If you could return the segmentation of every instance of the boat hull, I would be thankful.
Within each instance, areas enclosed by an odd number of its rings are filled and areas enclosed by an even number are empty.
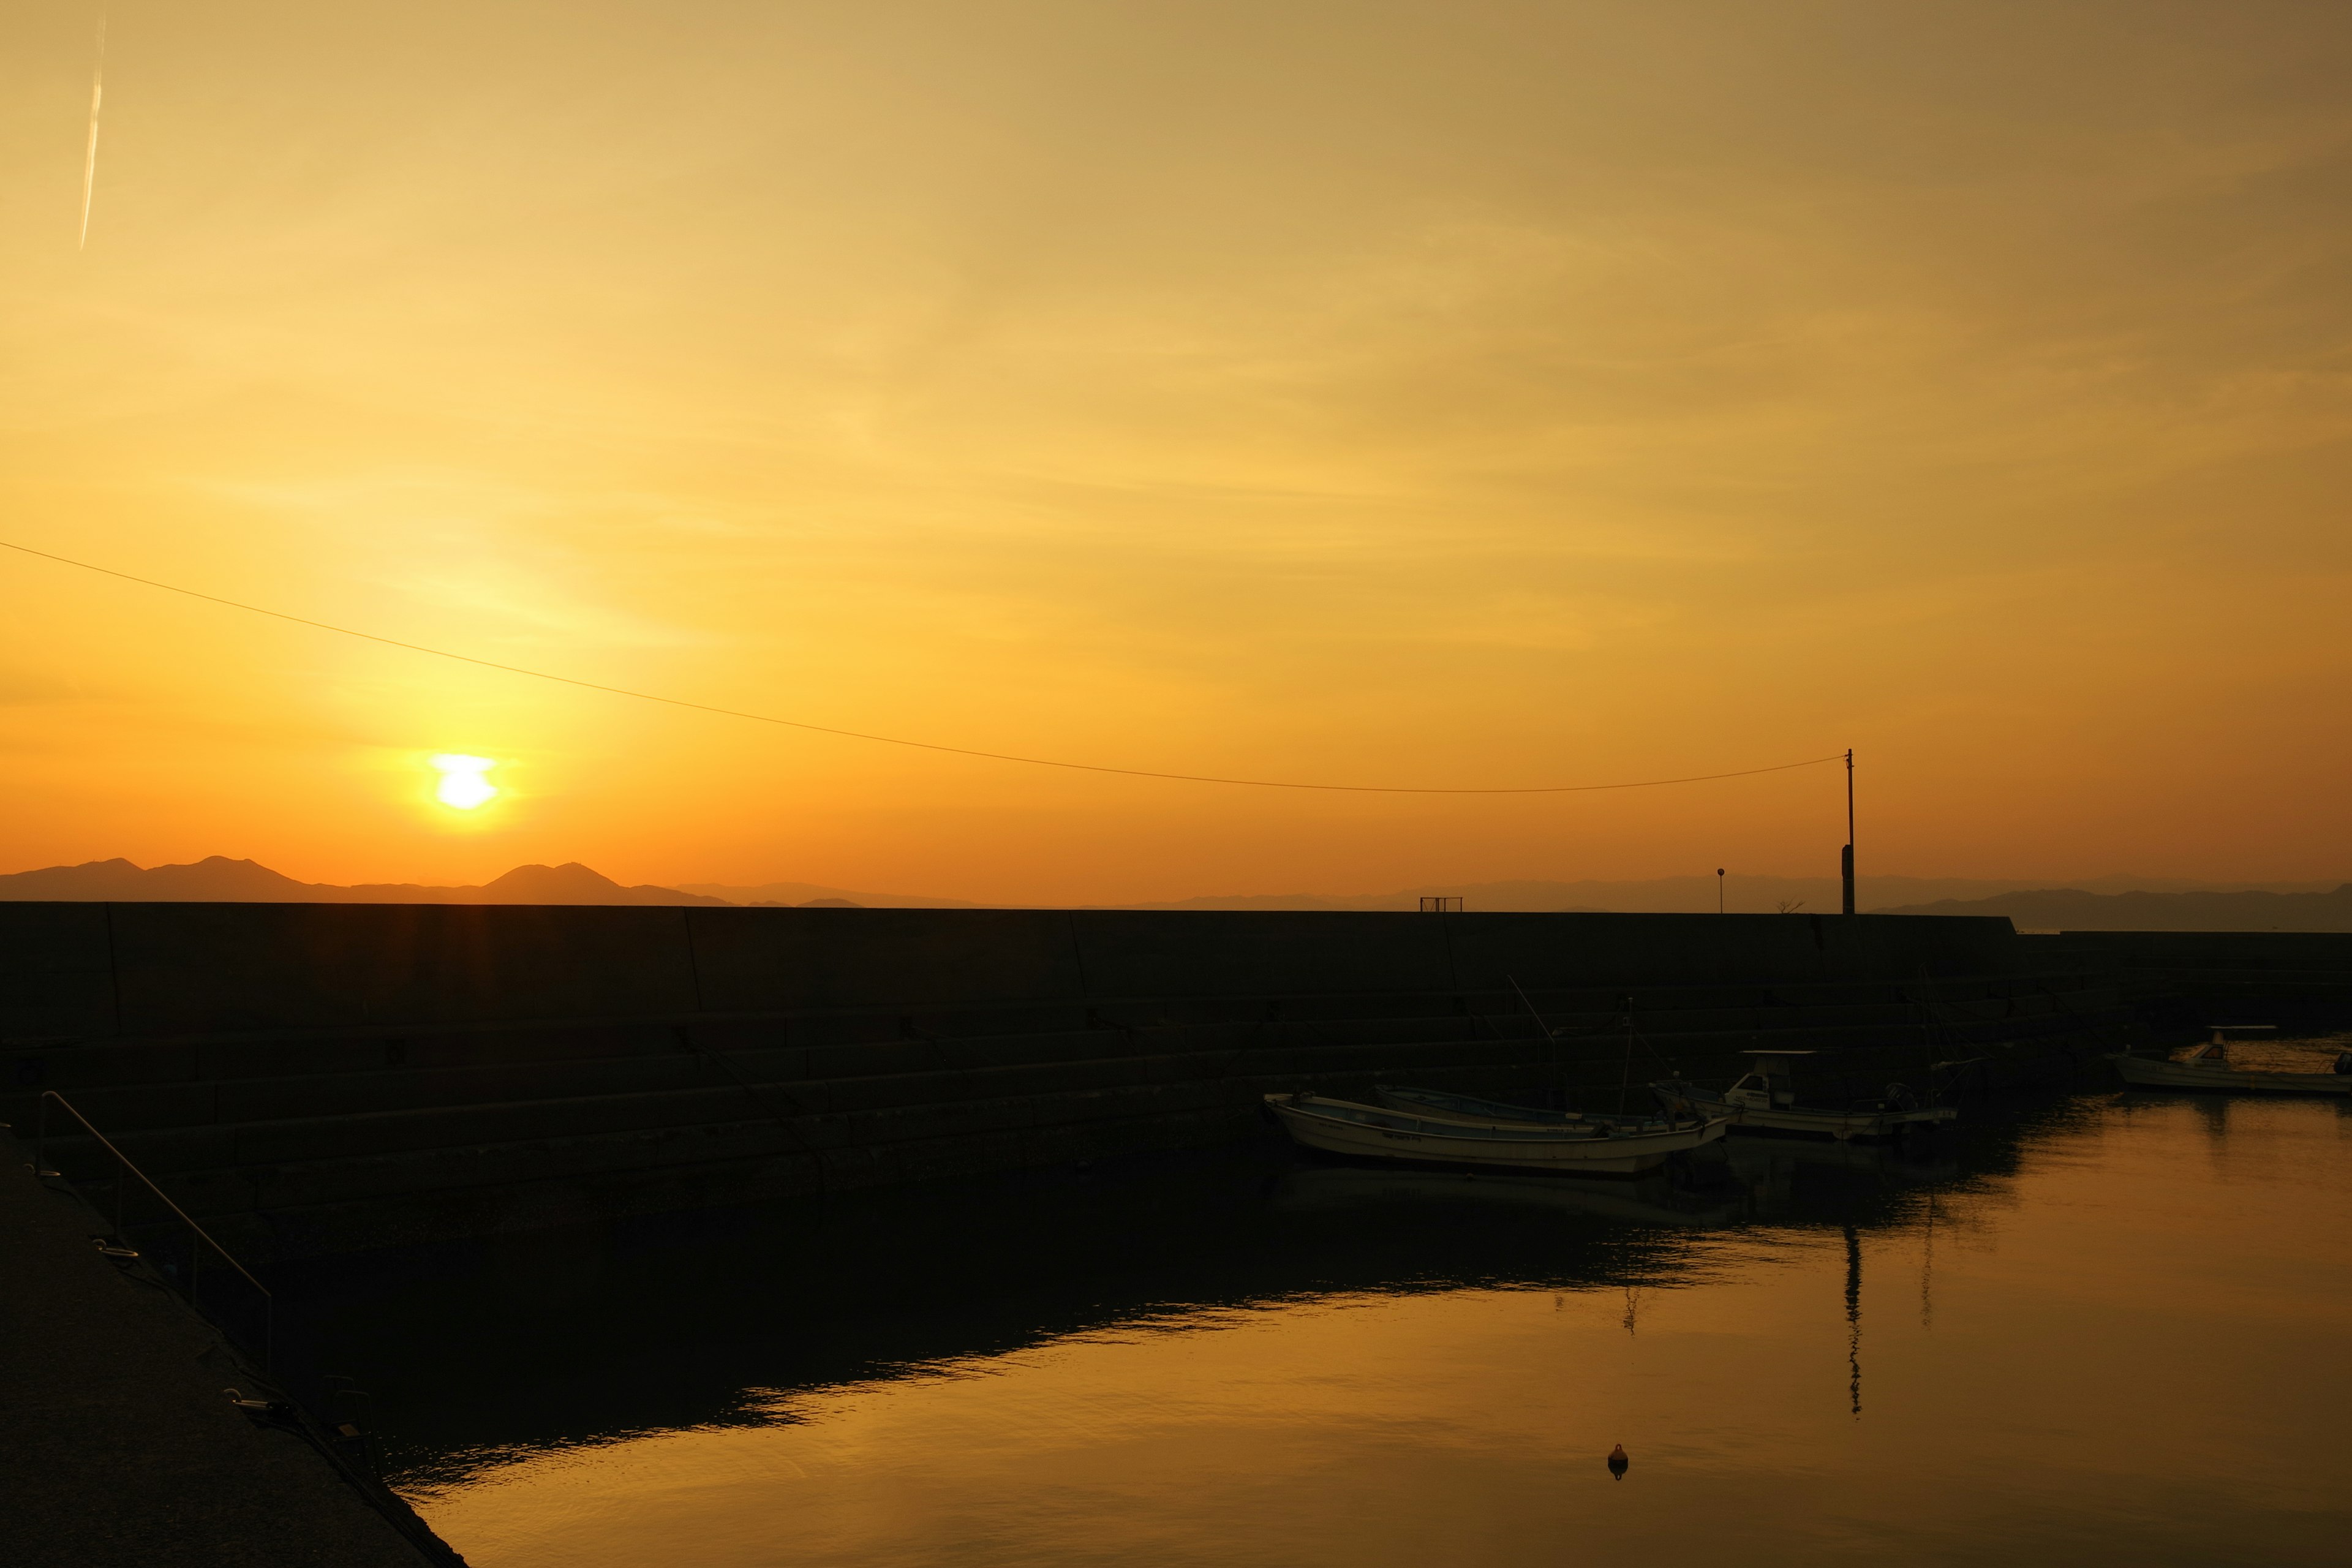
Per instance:
[[[1845,1112],[1794,1107],[1764,1108],[1722,1100],[1685,1085],[1655,1082],[1650,1087],[1661,1104],[1675,1113],[1726,1120],[1733,1131],[1784,1132],[1829,1137],[1837,1141],[1885,1139],[1910,1131],[1922,1131],[1957,1120],[1958,1110],[1950,1107],[1924,1107],[1907,1110]]]
[[[1296,1143],[1320,1152],[1361,1159],[1459,1167],[1563,1173],[1630,1174],[1654,1169],[1674,1154],[1714,1142],[1726,1130],[1720,1121],[1701,1121],[1668,1131],[1575,1136],[1570,1130],[1536,1127],[1522,1123],[1478,1123],[1433,1119],[1307,1095],[1270,1094],[1265,1102]]]
[[[1525,1126],[1613,1128],[1621,1131],[1655,1131],[1668,1130],[1672,1122],[1665,1114],[1646,1116],[1565,1111],[1521,1106],[1443,1092],[1375,1086],[1377,1102],[1387,1110],[1425,1120],[1483,1125],[1504,1123]]]
[[[2331,1073],[2274,1073],[2210,1068],[2120,1054],[2108,1057],[2126,1083],[2141,1087],[2215,1091],[2352,1096],[2352,1076]]]

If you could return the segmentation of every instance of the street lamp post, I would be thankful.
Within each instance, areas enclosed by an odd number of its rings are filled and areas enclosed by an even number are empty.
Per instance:
[[[1853,751],[1849,747],[1844,755],[1847,790],[1848,821],[1848,838],[1842,851],[1843,913],[1849,915],[1856,914],[1856,898],[1854,841]]]

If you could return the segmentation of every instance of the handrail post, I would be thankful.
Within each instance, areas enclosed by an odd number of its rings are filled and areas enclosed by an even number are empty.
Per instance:
[[[38,1103],[40,1108],[39,1136],[45,1140],[47,1106],[52,1099],[116,1160],[121,1175],[118,1182],[118,1238],[121,1181],[135,1175],[188,1230],[191,1237],[187,1295],[191,1305],[196,1305],[203,1247],[208,1245],[262,1297],[265,1308],[265,1371],[274,1356],[274,1294],[253,1275],[129,1160],[128,1156],[55,1090],[43,1090]],[[37,1172],[46,1163],[37,1155]]]

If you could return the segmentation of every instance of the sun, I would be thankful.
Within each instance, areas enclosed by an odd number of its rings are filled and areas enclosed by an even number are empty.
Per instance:
[[[498,763],[492,759],[460,753],[442,753],[428,758],[431,766],[442,774],[435,793],[436,800],[452,808],[467,811],[478,808],[501,792],[484,776]]]

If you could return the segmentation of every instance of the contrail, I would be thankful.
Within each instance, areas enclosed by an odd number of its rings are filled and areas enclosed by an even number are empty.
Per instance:
[[[85,175],[85,189],[78,250],[85,248],[94,189],[95,163],[99,138],[103,68],[108,17],[102,11],[97,36],[97,56],[94,68]]]

